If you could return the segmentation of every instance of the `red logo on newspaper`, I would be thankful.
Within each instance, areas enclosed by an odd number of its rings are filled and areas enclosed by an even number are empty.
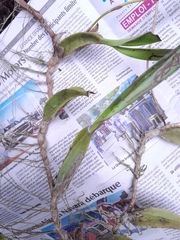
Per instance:
[[[141,4],[132,12],[120,23],[125,30],[127,29],[134,23],[145,13],[158,1],[156,0],[147,0],[145,1]]]

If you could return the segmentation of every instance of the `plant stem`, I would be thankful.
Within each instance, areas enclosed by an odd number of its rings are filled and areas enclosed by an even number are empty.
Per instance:
[[[127,5],[132,4],[137,2],[141,2],[145,0],[132,0],[132,1],[124,3],[113,8],[109,10],[104,13],[99,17],[97,18],[95,22],[93,22],[93,23],[87,30],[87,32],[91,31],[92,28],[97,24],[100,19],[112,12],[118,10]]]

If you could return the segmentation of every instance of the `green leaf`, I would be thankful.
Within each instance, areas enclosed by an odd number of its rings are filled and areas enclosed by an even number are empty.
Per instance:
[[[92,125],[90,128],[90,131],[94,131],[100,126],[103,121],[111,117],[122,110],[135,101],[140,97],[151,90],[160,83],[164,80],[168,78],[171,74],[178,70],[180,66],[179,55],[180,57],[180,44],[178,47],[174,49],[169,53],[167,54],[162,58],[155,64],[142,74],[141,76],[134,80],[134,82],[118,97],[111,103]]]
[[[79,132],[70,148],[68,153],[59,171],[57,178],[57,186],[62,188],[64,192],[68,187],[77,169],[81,163],[83,159],[89,145],[92,135],[92,133],[89,133],[88,128],[84,128]]]
[[[104,44],[112,47],[116,47],[122,45],[132,46],[136,46],[148,44],[160,41],[160,38],[152,33],[147,33],[140,36],[135,37],[131,38],[117,40],[113,40],[104,38],[99,34],[94,32],[79,32],[74,34],[73,34],[63,39],[59,44],[59,46],[63,48],[64,51],[63,56],[64,57],[68,55],[75,50],[90,44]]]
[[[133,39],[126,42],[127,43],[121,44],[124,46],[137,46],[150,44],[155,43],[161,41],[161,40],[159,36],[152,33],[152,32],[148,32],[144,34],[134,38],[135,39],[131,38]]]
[[[8,240],[10,238],[8,238],[1,233],[0,234],[0,240]]]
[[[171,128],[161,132],[160,136],[162,136],[160,137],[167,141],[175,144],[180,145],[180,127],[173,127]]]
[[[89,93],[93,93],[94,92],[86,91],[82,88],[78,87],[73,87],[71,88],[65,89],[61,91],[54,94],[52,98],[48,100],[44,108],[44,118],[46,119],[50,119],[54,117],[62,107],[63,107],[71,100],[77,97],[82,96],[89,96]]]
[[[113,234],[107,234],[101,237],[98,237],[98,240],[131,240],[133,239],[126,236],[119,235]]]
[[[158,35],[156,35],[150,32],[149,32],[142,35],[131,38],[124,39],[118,40],[112,40],[103,38],[99,41],[101,41],[101,43],[114,47],[123,46],[138,46],[150,44],[161,41],[161,40]]]
[[[114,49],[115,49],[119,52],[130,57],[139,59],[144,60],[158,61],[159,60],[173,49],[148,49],[132,48],[118,47],[114,47]]]
[[[63,39],[58,45],[64,49],[64,52],[63,57],[67,56],[68,55],[72,52],[79,48],[83,47],[90,44],[100,44],[101,35],[98,34],[93,32],[80,32],[73,34]]]
[[[135,210],[134,213],[133,211],[134,217],[132,223],[136,226],[144,227],[159,228],[167,228],[180,230],[180,216],[173,213],[169,211],[157,208],[148,208],[150,209],[145,209],[141,211],[137,211],[137,215]]]

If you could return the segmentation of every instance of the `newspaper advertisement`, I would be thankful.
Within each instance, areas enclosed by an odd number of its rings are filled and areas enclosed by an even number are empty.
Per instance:
[[[37,137],[44,107],[48,99],[47,92],[46,78],[47,64],[52,54],[53,49],[50,37],[41,24],[25,11],[21,11],[11,24],[6,28],[0,36],[1,45],[0,99],[0,150],[1,192],[0,210],[1,214],[0,231],[12,239],[17,236],[21,239],[62,239],[56,232],[51,216],[50,205],[50,193],[44,166],[37,141]],[[63,228],[72,236],[80,229],[78,239],[94,240],[109,230],[98,223],[98,220],[104,221],[112,229],[115,224],[116,217],[126,210],[131,199],[133,174],[121,162],[133,166],[134,149],[138,147],[143,133],[149,130],[160,127],[167,123],[176,123],[180,121],[180,85],[179,70],[172,76],[122,111],[105,121],[94,133],[87,152],[70,185],[63,198],[59,200],[58,208]],[[119,53],[108,46],[92,44],[78,50],[61,60],[57,68],[52,75],[54,83],[53,94],[65,88],[78,86],[95,93],[87,97],[78,98],[70,102],[58,112],[57,116],[51,121],[47,134],[47,152],[53,177],[56,178],[59,169],[76,135],[82,128],[90,126],[107,107],[143,72],[154,63],[130,58]],[[150,30],[159,35],[162,41],[151,46],[161,48],[174,48],[179,44],[180,34],[180,2],[164,0],[145,0],[147,1],[131,4],[100,19],[98,33],[107,38],[112,39],[125,38],[140,35]],[[148,142],[141,163],[147,167],[139,181],[136,205],[133,207],[160,207],[180,215],[180,179],[179,168],[180,146],[168,143],[156,136]],[[39,11],[56,34],[62,32],[62,39],[73,33],[85,31],[100,15],[109,9],[127,1],[91,0],[37,1],[33,0],[28,3]],[[131,224],[130,226],[121,226],[116,233],[129,236],[134,240],[180,239],[180,232],[168,229],[156,229],[138,228]]]

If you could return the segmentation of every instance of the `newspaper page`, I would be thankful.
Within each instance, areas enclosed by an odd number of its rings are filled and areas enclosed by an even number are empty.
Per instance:
[[[1,99],[0,103],[1,161],[1,201],[0,205],[1,215],[1,227],[1,232],[7,233],[12,239],[15,234],[22,239],[60,239],[54,230],[49,207],[50,195],[45,172],[36,139],[43,114],[43,108],[47,100],[47,88],[45,83],[47,63],[52,53],[52,45],[49,37],[41,25],[28,13],[22,11],[5,31],[1,35]],[[97,223],[97,219],[101,219],[113,228],[115,217],[119,215],[126,209],[131,197],[133,174],[120,164],[122,160],[127,164],[132,164],[133,150],[129,145],[129,137],[137,147],[143,132],[163,125],[162,115],[166,122],[178,122],[180,116],[178,73],[176,74],[154,89],[154,93],[158,103],[158,110],[152,93],[147,94],[126,109],[102,124],[93,136],[87,153],[70,186],[63,199],[59,200],[59,214],[64,228],[71,236],[78,228],[83,226],[79,239],[96,239],[99,234],[107,233],[107,229]],[[68,87],[79,86],[96,93],[88,98],[84,97],[74,100],[61,110],[51,122],[47,134],[48,145],[47,150],[54,179],[60,167],[76,134],[85,126],[90,126],[110,103],[133,82],[136,77],[147,68],[144,62],[131,59],[118,53],[109,47],[100,45],[91,45],[77,51],[70,56],[62,60],[53,75],[54,85],[54,93]],[[147,145],[147,150],[143,157],[143,164],[148,166],[144,174],[140,179],[137,197],[137,206],[151,206],[164,208],[180,214],[179,203],[180,199],[179,188],[179,176],[178,172],[179,146],[167,143],[155,137]],[[63,37],[79,31],[85,31],[90,25],[102,12],[120,3],[117,1],[85,1],[81,0],[57,2],[59,1],[30,1],[30,4],[40,12],[55,32],[64,32]],[[119,11],[113,13],[99,23],[99,33],[108,38],[120,38],[120,36],[133,36],[152,29],[156,5],[156,1],[146,1],[123,8],[123,13]],[[169,1],[158,1],[158,20],[154,31],[162,36],[162,42],[154,46],[175,48],[179,40],[179,13],[172,7],[179,4],[175,1],[171,2],[171,11]],[[141,228],[142,236],[136,227],[131,226],[131,239],[179,239],[180,235],[179,231]],[[128,234],[128,228],[123,226],[118,230],[120,234]],[[144,14],[137,16],[139,10],[144,8]],[[42,233],[33,235],[36,230]]]

